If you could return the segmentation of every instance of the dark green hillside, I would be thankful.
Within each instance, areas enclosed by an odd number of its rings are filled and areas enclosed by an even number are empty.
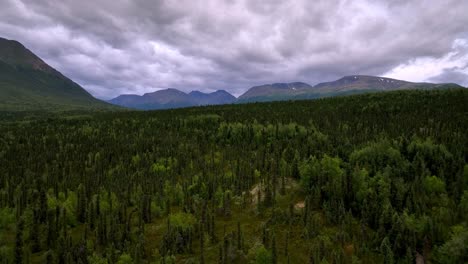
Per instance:
[[[84,112],[65,117],[50,115],[31,118],[23,113],[0,114],[0,260],[4,263],[335,263],[414,263],[423,259],[431,263],[466,263],[468,259],[468,89],[449,89],[424,91],[400,91],[311,100],[200,107],[148,112],[96,113]]]
[[[4,111],[7,110],[19,111],[30,110],[59,110],[82,109],[111,109],[115,107],[94,98],[80,86],[49,66],[18,42],[0,38],[0,110]]]

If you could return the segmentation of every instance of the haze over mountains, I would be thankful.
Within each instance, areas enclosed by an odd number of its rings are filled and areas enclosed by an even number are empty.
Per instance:
[[[281,83],[268,84],[253,87],[237,98],[224,90],[208,93],[197,91],[186,93],[176,89],[167,89],[145,94],[141,96],[129,94],[119,96],[107,102],[100,101],[92,96],[83,88],[48,65],[19,42],[0,38],[0,110],[17,110],[58,109],[64,110],[71,109],[114,109],[116,105],[129,108],[146,110],[175,108],[208,105],[285,100],[307,99],[370,92],[412,89],[428,89],[461,88],[456,84],[416,83],[381,77],[358,75],[347,76],[335,81],[320,83],[314,86],[303,82]]]

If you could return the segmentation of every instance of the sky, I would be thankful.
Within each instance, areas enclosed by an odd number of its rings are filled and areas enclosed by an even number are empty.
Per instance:
[[[50,65],[81,85],[97,98],[109,99],[122,94],[141,94],[167,88],[174,88],[187,92],[194,90],[209,92],[223,89],[237,96],[252,86],[271,83],[301,81],[311,84],[334,80],[347,75],[375,75],[411,81],[452,82],[468,86],[468,1],[464,0],[270,0],[22,0],[0,0],[0,37],[19,41]]]

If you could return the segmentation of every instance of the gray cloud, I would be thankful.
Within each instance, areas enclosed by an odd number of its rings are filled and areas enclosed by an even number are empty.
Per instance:
[[[122,93],[144,93],[163,87],[174,87],[185,91],[225,89],[238,95],[253,85],[283,81],[305,81],[313,84],[351,74],[366,74],[408,77],[401,72],[409,67],[413,71],[428,66],[418,62],[427,59],[438,62],[438,69],[409,77],[416,81],[449,81],[467,84],[468,71],[460,65],[468,54],[467,49],[460,49],[468,39],[467,1],[451,0],[413,1],[329,0],[316,1],[300,0],[295,1],[205,0],[156,0],[80,0],[0,0],[0,36],[19,40],[54,67],[82,85],[98,98],[110,98]]]
[[[468,74],[467,74],[460,72],[448,70],[444,70],[444,72],[439,75],[429,78],[430,81],[444,83],[456,83],[461,85],[465,87],[468,87]]]

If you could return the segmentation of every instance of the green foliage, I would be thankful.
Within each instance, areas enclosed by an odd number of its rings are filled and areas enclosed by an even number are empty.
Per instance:
[[[193,215],[185,213],[178,213],[174,214],[170,214],[169,219],[171,226],[184,230],[188,230],[193,228],[195,223],[196,223],[196,220]]]
[[[14,209],[5,207],[6,208],[0,208],[0,229],[4,230],[11,229],[12,225],[16,224],[15,223],[15,216]]]
[[[254,247],[249,250],[249,255],[251,255],[253,259],[254,260],[250,263],[261,264],[271,264],[273,260],[272,253],[266,249],[263,245],[255,245]]]
[[[356,202],[361,203],[370,196],[373,191],[370,187],[370,180],[369,175],[366,169],[355,169],[352,175],[352,181],[353,191],[356,197]]]
[[[403,170],[407,165],[399,150],[394,147],[388,140],[382,140],[371,144],[359,150],[355,151],[350,155],[350,159],[351,163],[357,166],[364,167],[372,174],[387,167],[394,168],[398,170]]]
[[[94,255],[88,256],[88,263],[93,264],[108,264],[108,260],[107,259],[102,257],[95,253],[92,254]]]
[[[14,253],[13,249],[7,246],[0,246],[0,259],[2,264],[13,263],[14,259]]]
[[[436,251],[436,256],[435,258],[438,263],[466,263],[468,260],[468,229],[463,226],[454,226],[452,229],[452,233],[450,239],[446,242],[439,248]]]
[[[189,263],[200,261],[207,263],[348,263],[414,263],[417,251],[433,263],[466,263],[466,238],[468,207],[468,133],[468,90],[410,91],[305,101],[203,107],[151,112],[99,113],[79,112],[63,117],[53,114],[7,113],[0,115],[0,258],[8,263],[16,260],[34,263],[115,263],[119,261],[141,263]]]
[[[461,198],[459,206],[460,206],[460,213],[463,215],[467,216],[468,214],[468,190],[465,190]]]
[[[117,262],[117,264],[132,264],[134,263],[132,258],[129,254],[123,253],[125,254],[122,254],[119,258]]]
[[[305,190],[310,190],[316,186],[321,186],[325,192],[331,195],[336,196],[336,199],[341,199],[343,195],[343,183],[344,171],[340,168],[341,160],[338,158],[333,158],[326,155],[319,161],[314,157],[312,158],[301,167],[301,182]]]
[[[389,240],[387,237],[385,237],[380,246],[380,251],[384,258],[383,264],[391,264],[395,263],[394,258],[394,254],[393,254]]]
[[[439,178],[435,176],[427,176],[429,177],[425,177],[424,180],[423,184],[425,189],[428,193],[429,194],[439,194],[445,192],[445,183]]]

